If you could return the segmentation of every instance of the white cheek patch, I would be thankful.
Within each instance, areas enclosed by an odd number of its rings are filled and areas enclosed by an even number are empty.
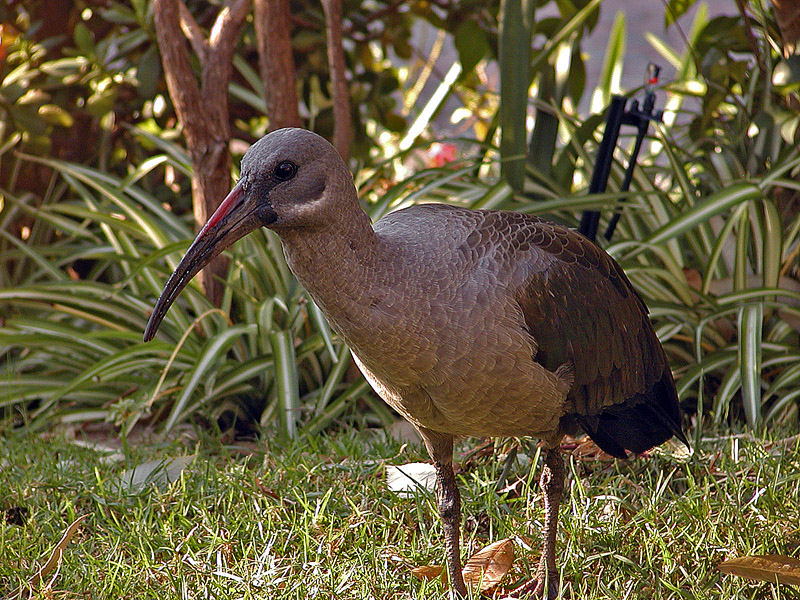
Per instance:
[[[299,202],[293,206],[294,210],[293,211],[296,216],[307,216],[319,212],[318,206],[322,204],[323,200],[322,196],[316,198]]]

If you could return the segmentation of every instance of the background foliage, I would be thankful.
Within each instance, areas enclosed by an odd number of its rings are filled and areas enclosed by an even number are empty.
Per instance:
[[[602,129],[602,110],[617,87],[625,53],[625,20],[620,16],[609,39],[600,82],[587,82],[582,43],[596,23],[601,1],[541,3],[526,26],[508,29],[508,7],[496,2],[372,2],[344,2],[344,32],[354,135],[351,160],[367,208],[374,218],[424,197],[470,206],[535,212],[574,226],[584,209],[621,210],[620,226],[607,249],[620,261],[646,299],[673,366],[685,409],[699,417],[759,427],[776,422],[797,427],[800,383],[798,250],[800,246],[798,123],[798,56],[788,52],[769,4],[752,1],[741,11],[710,20],[701,6],[680,49],[651,36],[651,42],[678,73],[658,94],[665,107],[664,124],[655,127],[623,205],[618,191],[630,140],[622,139],[608,194],[585,195]],[[247,430],[260,423],[288,434],[324,429],[342,421],[376,424],[393,418],[351,367],[348,353],[288,271],[276,237],[259,230],[231,250],[223,303],[216,308],[192,285],[169,312],[156,341],[144,345],[140,337],[154,299],[192,236],[189,160],[163,79],[148,0],[125,2],[19,2],[3,8],[0,157],[0,354],[2,427],[110,420],[127,433],[138,422],[169,429],[189,419],[207,426]],[[292,2],[292,46],[298,74],[298,96],[305,125],[327,136],[333,129],[323,14],[315,1]],[[270,126],[256,69],[253,26],[248,20],[237,48],[230,92],[234,160]],[[497,87],[497,78],[526,81],[506,46],[531,40],[529,84],[510,91]],[[462,138],[435,145],[437,114],[461,125]],[[209,27],[215,14],[205,2],[187,4],[200,26]],[[459,61],[442,74],[436,60],[450,39]],[[576,107],[591,90],[595,114],[581,115]],[[500,139],[498,131],[516,131],[515,140]],[[677,9],[671,2],[665,14],[669,23]]]

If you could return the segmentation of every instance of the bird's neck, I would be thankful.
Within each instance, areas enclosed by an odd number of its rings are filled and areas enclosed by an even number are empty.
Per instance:
[[[335,329],[346,338],[348,332],[368,325],[369,310],[374,301],[373,296],[380,293],[383,286],[384,269],[378,267],[386,263],[385,250],[373,229],[370,219],[359,206],[357,199],[348,204],[348,210],[341,212],[320,227],[298,228],[277,232],[283,244],[288,264],[295,275],[327,317]]]

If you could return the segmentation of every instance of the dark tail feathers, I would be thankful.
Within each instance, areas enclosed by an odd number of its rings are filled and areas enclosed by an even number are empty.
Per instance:
[[[675,436],[689,448],[689,444],[681,428],[679,408],[673,380],[670,372],[666,370],[660,380],[647,392],[635,395],[622,403],[611,406],[598,415],[573,415],[576,421],[604,452],[618,458],[627,458],[626,449],[639,454]]]

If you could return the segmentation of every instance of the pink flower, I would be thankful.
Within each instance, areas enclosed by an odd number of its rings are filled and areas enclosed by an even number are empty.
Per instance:
[[[449,163],[454,161],[455,157],[456,149],[455,145],[448,143],[440,143],[436,142],[431,145],[429,152],[429,158],[430,166],[435,167],[441,167]]]

